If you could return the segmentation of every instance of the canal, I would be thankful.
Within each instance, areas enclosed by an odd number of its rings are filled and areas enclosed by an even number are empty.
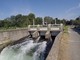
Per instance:
[[[18,41],[13,43],[13,44],[6,47],[1,51],[0,56],[0,60],[46,60],[47,55],[48,55],[51,48],[54,42],[55,38],[55,36],[51,36],[51,39],[46,40],[45,37],[46,36],[41,36],[39,42],[34,42],[34,40],[32,38],[28,37],[23,40]]]

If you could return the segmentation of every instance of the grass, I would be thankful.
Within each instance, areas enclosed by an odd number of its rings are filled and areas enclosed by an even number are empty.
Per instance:
[[[64,33],[68,33],[68,27],[70,26],[64,26],[63,30],[64,28]]]

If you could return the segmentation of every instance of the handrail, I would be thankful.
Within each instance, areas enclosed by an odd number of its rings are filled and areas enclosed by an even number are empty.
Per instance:
[[[33,28],[38,28],[36,29],[43,28],[48,28],[46,29],[51,30],[51,28],[59,28],[59,30],[62,30],[63,28],[63,24],[49,24],[47,25],[30,25],[29,24],[28,29]]]

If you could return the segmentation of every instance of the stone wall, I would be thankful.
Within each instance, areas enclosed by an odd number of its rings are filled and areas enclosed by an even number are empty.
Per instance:
[[[56,37],[53,45],[49,53],[47,58],[45,59],[48,60],[58,60],[59,52],[60,45],[60,41],[62,34],[62,32],[60,32]]]

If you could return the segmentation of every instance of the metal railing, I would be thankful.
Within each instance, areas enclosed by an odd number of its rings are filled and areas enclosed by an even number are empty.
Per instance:
[[[39,29],[42,28],[48,28],[46,29],[51,30],[51,28],[59,28],[59,30],[62,30],[63,28],[63,24],[50,24],[46,25],[30,25],[29,24],[28,29],[33,28]]]

